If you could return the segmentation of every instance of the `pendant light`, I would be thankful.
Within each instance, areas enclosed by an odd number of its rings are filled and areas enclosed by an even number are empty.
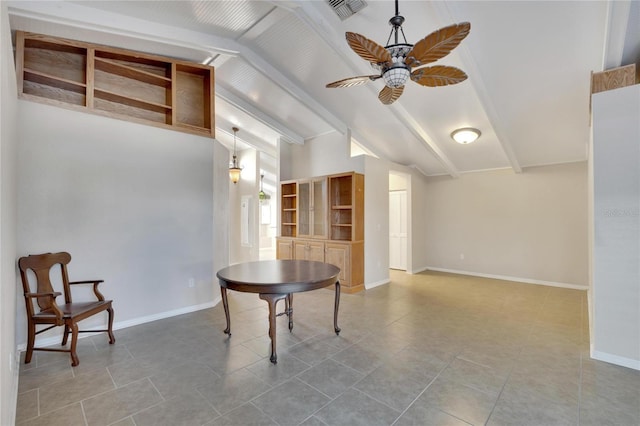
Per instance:
[[[266,201],[270,199],[270,196],[264,192],[263,188],[263,184],[264,174],[259,175],[261,176],[260,185],[259,199],[261,202]]]
[[[241,172],[242,169],[238,166],[237,160],[236,147],[236,134],[240,129],[234,126],[232,129],[234,133],[233,159],[231,167],[229,169],[229,176],[231,181],[235,184],[239,181]]]

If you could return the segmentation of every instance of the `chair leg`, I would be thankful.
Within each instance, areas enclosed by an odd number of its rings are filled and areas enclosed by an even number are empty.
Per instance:
[[[75,367],[75,366],[79,365],[79,359],[77,355],[76,350],[78,335],[78,327],[77,323],[73,322],[70,324],[72,336],[71,344],[70,353],[72,361],[71,365]]]
[[[114,312],[113,308],[109,308],[107,309],[108,313],[108,329],[109,343],[111,344],[115,343],[115,338],[112,331],[112,328],[114,316]]]
[[[65,323],[63,337],[61,345],[64,346],[67,344],[69,332],[70,332],[69,326],[66,324]]]
[[[35,324],[29,322],[28,327],[28,337],[27,348],[25,358],[25,364],[29,364],[31,362],[35,340]]]

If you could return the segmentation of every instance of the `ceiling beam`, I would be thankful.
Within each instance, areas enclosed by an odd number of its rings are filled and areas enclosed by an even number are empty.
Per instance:
[[[433,140],[433,139],[429,134],[413,117],[402,105],[396,102],[389,106],[396,118],[407,127],[429,152],[431,152],[442,165],[447,173],[452,177],[456,178],[460,176],[460,173],[448,157]]]
[[[631,8],[631,1],[627,0],[619,0],[613,1],[609,0],[607,6],[607,18],[605,30],[606,31],[602,62],[602,70],[605,70],[618,67],[622,65],[623,55],[627,29]]]
[[[188,47],[203,52],[203,56],[214,57],[213,64],[220,66],[229,56],[240,56],[253,67],[310,109],[331,126],[344,135],[347,131],[347,125],[320,104],[299,86],[255,52],[237,41],[222,37],[155,23],[108,12],[95,13],[96,9],[68,2],[30,2],[10,1],[10,14],[17,16],[23,16],[38,20],[117,35],[127,38],[136,38],[176,46]],[[216,94],[281,134],[290,142],[300,144],[304,143],[304,138],[257,107],[217,84]],[[275,8],[266,17],[247,32],[247,37],[256,37],[262,31],[286,16],[286,12]],[[145,28],[144,35],[130,28]],[[171,33],[171,39],[166,35]]]
[[[247,40],[251,41],[256,39],[266,31],[281,20],[285,18],[288,12],[285,9],[274,6],[272,9],[256,23],[239,37],[237,41]]]
[[[522,172],[522,168],[517,158],[512,146],[503,130],[504,126],[501,121],[482,78],[477,64],[472,55],[463,43],[457,47],[456,52],[459,56],[469,77],[469,81],[473,88],[482,106],[493,129],[499,143],[512,169],[518,173]],[[451,9],[457,7],[449,2],[431,2],[441,22],[456,22],[459,20],[454,19]]]
[[[254,136],[247,132],[242,132],[240,137],[236,135],[236,141],[246,145],[259,152],[262,152],[270,156],[274,156],[277,155],[276,147]],[[227,139],[234,139],[234,134],[229,131],[230,126],[216,126],[216,133],[218,141],[222,141],[218,133],[223,133]],[[230,146],[232,146],[231,142]]]
[[[300,135],[266,113],[249,102],[231,92],[219,83],[216,83],[216,97],[219,97],[237,108],[250,115],[259,121],[280,134],[288,140],[289,142],[299,144],[304,144],[304,138]]]
[[[41,1],[32,2],[11,0],[7,2],[9,14],[18,17],[23,17],[39,21],[63,25],[92,32],[106,33],[130,39],[137,39],[187,48],[203,52],[204,55],[213,56],[220,54],[236,56],[238,51],[238,44],[231,39],[156,23],[106,11],[101,11],[97,14],[95,8],[83,6],[79,4],[65,1],[57,1],[53,2]],[[126,42],[131,40],[123,40],[123,46],[116,46],[126,48]],[[133,29],[144,28],[144,33]]]
[[[330,22],[339,19],[329,13],[329,8],[320,9],[314,3],[304,0],[299,0],[292,4],[297,5],[293,10],[300,19],[319,35],[322,40],[335,52],[352,71],[356,75],[363,75],[360,62],[356,63],[350,58],[355,57],[342,38],[335,35],[343,33]],[[459,172],[448,157],[438,146],[428,133],[397,101],[389,107],[394,115],[418,140],[443,166],[452,177],[459,177]],[[378,94],[376,88],[372,86],[368,86],[377,99]],[[362,145],[372,146],[367,141],[358,139]]]
[[[248,47],[244,46],[239,51],[240,56],[258,71],[288,93],[293,97],[311,110],[329,125],[341,133],[346,135],[347,129],[347,125],[340,119],[322,105],[290,78]]]

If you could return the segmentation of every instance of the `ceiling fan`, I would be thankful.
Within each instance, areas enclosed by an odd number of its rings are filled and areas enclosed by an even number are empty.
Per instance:
[[[407,43],[402,27],[405,18],[399,15],[398,6],[398,0],[395,0],[395,15],[388,21],[392,28],[385,48],[358,33],[346,32],[347,42],[354,52],[364,59],[370,62],[372,66],[379,74],[351,77],[327,84],[326,88],[352,87],[383,78],[385,86],[378,95],[379,100],[385,105],[391,104],[399,98],[403,92],[405,83],[409,78],[420,85],[433,87],[457,84],[467,79],[466,73],[458,68],[441,65],[422,67],[424,65],[434,62],[450,53],[470,32],[470,23],[464,22],[448,26],[433,32],[414,45]],[[404,43],[399,43],[399,32],[402,36]],[[393,36],[394,44],[388,44]]]

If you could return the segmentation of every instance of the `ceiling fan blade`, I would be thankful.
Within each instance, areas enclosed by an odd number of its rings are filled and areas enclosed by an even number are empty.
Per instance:
[[[425,67],[414,70],[411,74],[411,79],[415,82],[424,86],[435,87],[456,84],[461,82],[467,79],[467,76],[465,72],[457,68],[448,66],[433,66],[431,67]]]
[[[351,32],[346,32],[346,39],[349,45],[359,56],[368,61],[375,64],[387,63],[391,63],[392,61],[390,54],[384,47],[369,39],[359,34]]]
[[[415,44],[411,51],[406,55],[405,64],[412,67],[418,66],[433,62],[449,54],[470,32],[470,22],[464,22],[445,27],[433,32]]]
[[[352,77],[333,82],[326,85],[327,88],[337,88],[350,87],[359,85],[381,78],[381,75],[370,75],[368,76],[362,76]]]
[[[392,104],[394,102],[402,95],[404,89],[404,85],[396,88],[393,88],[386,86],[380,92],[378,97],[381,102],[386,105]]]

